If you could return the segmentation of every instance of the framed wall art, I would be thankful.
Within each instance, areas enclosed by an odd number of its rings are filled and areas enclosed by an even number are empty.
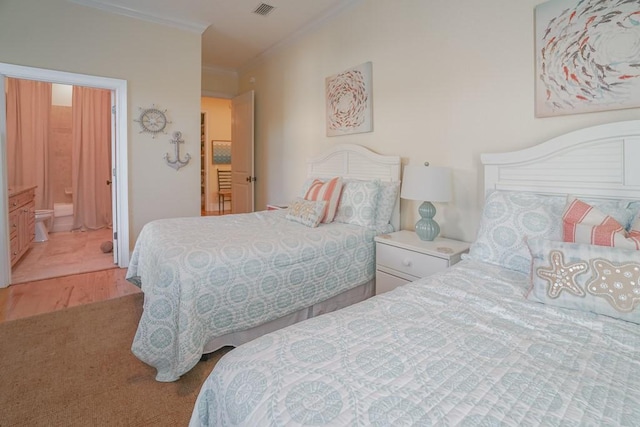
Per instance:
[[[231,141],[225,140],[211,140],[212,148],[212,157],[213,155],[212,164],[231,164]]]
[[[543,117],[636,107],[640,106],[640,9],[637,1],[601,0],[551,0],[537,6],[535,10],[536,76],[536,117]]]
[[[372,97],[372,62],[367,62],[326,78],[325,82],[326,102],[326,126],[327,136],[336,136],[356,133],[371,132],[373,128]]]

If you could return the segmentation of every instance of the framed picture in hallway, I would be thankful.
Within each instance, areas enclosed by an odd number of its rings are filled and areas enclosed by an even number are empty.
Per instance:
[[[212,164],[231,164],[231,141],[225,140],[211,140],[212,148]]]
[[[326,98],[326,126],[327,136],[337,136],[358,133],[369,132],[373,131],[372,96],[372,63],[368,62],[326,78],[325,84]]]

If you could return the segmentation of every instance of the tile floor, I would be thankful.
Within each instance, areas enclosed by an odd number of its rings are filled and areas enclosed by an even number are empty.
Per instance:
[[[43,279],[106,269],[116,267],[113,261],[113,253],[103,253],[99,246],[106,241],[111,241],[112,229],[103,229],[94,231],[76,232],[65,232],[49,233],[49,240],[45,242],[33,242],[30,249],[12,269],[12,284],[14,284]]]

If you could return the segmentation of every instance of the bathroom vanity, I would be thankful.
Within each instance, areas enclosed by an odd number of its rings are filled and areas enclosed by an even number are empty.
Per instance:
[[[13,266],[28,250],[35,236],[35,186],[29,186],[27,187],[18,187],[9,189],[9,217],[10,239],[10,248],[11,266]]]

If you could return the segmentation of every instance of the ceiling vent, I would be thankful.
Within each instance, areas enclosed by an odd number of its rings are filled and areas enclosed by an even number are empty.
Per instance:
[[[259,15],[265,16],[272,12],[275,7],[265,3],[260,3],[257,7],[253,12]]]

